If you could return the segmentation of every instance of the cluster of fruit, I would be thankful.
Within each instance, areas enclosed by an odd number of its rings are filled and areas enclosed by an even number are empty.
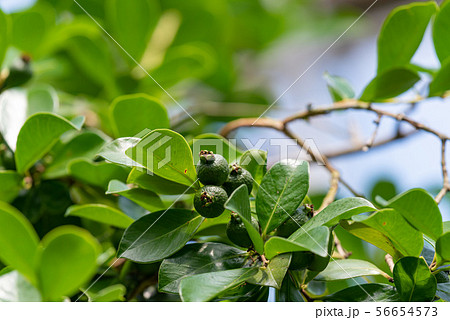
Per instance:
[[[224,206],[230,195],[240,186],[245,184],[250,195],[253,187],[253,178],[249,171],[236,164],[229,165],[226,159],[222,156],[214,153],[210,151],[202,150],[199,156],[200,159],[196,167],[198,179],[204,186],[195,193],[194,200],[194,207],[199,214],[207,218],[215,218],[221,215],[225,210]],[[250,247],[252,242],[247,232],[244,224],[236,213],[232,213],[230,221],[227,226],[227,235],[232,242],[241,247]],[[252,222],[259,228],[257,220],[252,218]]]

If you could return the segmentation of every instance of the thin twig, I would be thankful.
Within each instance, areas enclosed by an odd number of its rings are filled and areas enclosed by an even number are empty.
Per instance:
[[[446,140],[442,139],[444,140],[441,140],[441,164],[443,179],[443,186],[441,190],[435,198],[435,201],[439,204],[443,198],[450,189],[450,186],[448,173],[446,163]]]

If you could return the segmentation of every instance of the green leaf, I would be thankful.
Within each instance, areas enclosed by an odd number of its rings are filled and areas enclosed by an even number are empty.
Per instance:
[[[443,232],[442,216],[436,202],[432,196],[423,189],[411,189],[401,194],[390,200],[387,206],[393,208],[398,212],[414,227],[418,230],[429,236],[435,241]]]
[[[241,151],[227,139],[221,136],[216,134],[207,133],[196,136],[191,142],[190,140],[190,145],[193,151],[194,163],[198,163],[199,159],[199,154],[201,150],[208,150],[221,155],[231,164],[236,161],[237,158],[242,155]]]
[[[303,233],[297,237],[293,238],[289,237],[289,239],[278,237],[271,237],[265,244],[265,253],[267,258],[270,259],[279,254],[287,252],[304,251],[310,251],[323,257],[327,257],[328,255],[327,249],[330,236],[330,232],[328,228],[324,226],[322,226]]]
[[[302,296],[289,275],[287,275],[284,279],[281,288],[275,292],[276,298],[275,296],[275,301],[280,302],[305,302],[304,298]]]
[[[349,287],[325,297],[322,301],[329,302],[397,302],[401,301],[394,287],[390,285],[373,283],[368,283],[350,287]]]
[[[301,235],[306,231],[311,230],[320,226],[324,226],[331,227],[338,224],[340,220],[348,219],[355,215],[376,210],[374,206],[368,201],[362,198],[345,198],[336,201],[332,203],[319,213],[312,218],[304,225],[290,236],[289,239],[294,239]]]
[[[334,102],[342,101],[342,100],[355,98],[354,90],[346,79],[338,76],[333,76],[326,72],[323,77],[326,80],[328,89]]]
[[[16,198],[23,187],[23,176],[14,171],[6,171],[0,170],[0,201],[10,202]]]
[[[260,150],[256,149],[252,149],[246,151],[241,157],[239,161],[240,166],[250,172],[254,180],[252,194],[256,195],[263,178],[267,171],[267,151]]]
[[[126,300],[124,296],[126,293],[126,288],[124,285],[120,284],[116,284],[105,288],[93,294],[92,292],[90,295],[90,301],[95,302],[113,302],[124,301]]]
[[[237,213],[241,218],[252,241],[255,247],[255,250],[261,254],[264,253],[263,240],[259,232],[256,228],[251,222],[251,218],[250,199],[249,199],[247,186],[244,184],[235,190],[229,198],[225,204],[225,208],[229,210]]]
[[[389,238],[384,233],[377,230],[365,224],[351,221],[341,221],[341,226],[353,235],[368,242],[381,249],[392,256],[396,260],[397,260],[404,256],[395,246]]]
[[[436,243],[436,247],[437,265],[439,266],[443,264],[445,262],[450,262],[450,232],[446,232],[437,239]]]
[[[122,96],[114,100],[110,108],[110,112],[113,125],[114,133],[116,137],[131,137],[146,129],[150,129],[169,128],[170,126],[168,115],[164,106],[156,99],[145,94],[134,94],[132,95]]]
[[[353,217],[354,221],[364,224],[382,233],[392,244],[396,250],[397,250],[405,256],[419,256],[423,247],[423,238],[422,234],[411,226],[396,210],[390,209],[383,209],[369,216],[357,216]],[[371,238],[362,240],[365,240],[371,243]]]
[[[125,154],[126,150],[133,147],[138,144],[141,139],[136,137],[123,137],[125,138],[120,138],[107,143],[102,147],[98,153],[98,155],[102,157],[106,160],[116,164],[132,167],[142,167],[141,165],[134,161],[129,157]]]
[[[401,67],[407,65],[410,61],[420,44],[430,19],[434,14],[438,8],[434,1],[417,2],[395,8],[386,19],[379,34],[378,43],[378,74],[394,67]]]
[[[34,265],[39,239],[30,222],[15,208],[5,203],[0,202],[0,260],[5,264],[17,270],[29,279],[32,283],[36,282],[35,272],[33,267]]]
[[[107,189],[109,182],[114,179],[125,181],[127,177],[128,173],[126,168],[120,166],[112,163],[100,162],[94,162],[88,161],[84,159],[78,159],[70,162],[68,168],[69,174],[76,179],[88,184],[102,188]]]
[[[258,272],[254,275],[246,280],[249,283],[257,285],[268,286],[273,287],[277,289],[281,289],[282,283],[288,270],[291,260],[292,254],[283,254],[277,256],[270,260],[269,264],[266,266],[258,268]]]
[[[158,195],[154,192],[143,189],[136,188],[132,188],[120,181],[116,180],[112,180],[109,184],[106,194],[117,194],[125,197],[151,212],[162,210],[165,206]]]
[[[193,161],[192,153],[190,148],[183,136],[173,131],[166,129],[158,129],[152,131],[141,140],[136,146],[127,150],[126,154],[134,160],[144,166],[147,170],[165,179],[186,185],[193,188],[198,188],[199,184],[197,180],[196,171]]]
[[[93,159],[99,150],[99,149],[105,142],[104,138],[93,132],[82,132],[66,143],[61,145],[56,150],[52,150],[55,154],[51,163],[46,168],[42,176],[47,179],[53,179],[62,177],[68,175],[68,166],[71,161],[75,159],[87,158],[88,159]]]
[[[401,259],[395,264],[393,272],[395,285],[402,301],[411,302],[432,301],[435,295],[437,287],[436,279],[431,272],[428,266],[423,258],[411,257],[406,257]]]
[[[53,88],[49,86],[40,85],[38,86],[34,86],[27,90],[19,89],[11,89],[3,92],[0,98],[0,131],[4,139],[12,151],[16,151],[17,139],[20,131],[27,119],[34,114],[41,112],[54,112],[59,103],[57,94]]]
[[[441,67],[437,73],[434,77],[430,84],[429,91],[429,96],[432,97],[439,96],[443,96],[447,93],[446,92],[450,90],[450,58],[443,62]]]
[[[367,261],[354,259],[346,259],[344,260],[332,261],[328,264],[327,268],[320,273],[314,280],[319,281],[331,281],[348,279],[357,277],[381,275],[386,276],[386,273],[381,270],[377,267],[371,263]]]
[[[39,292],[33,285],[29,283],[27,279],[22,276],[18,271],[12,271],[7,273],[0,276],[0,302],[41,302],[41,297]]]
[[[160,267],[158,280],[159,291],[176,294],[178,294],[181,280],[192,275],[206,273],[242,268],[247,260],[245,252],[234,247],[219,243],[195,243],[186,245],[186,246],[170,258],[163,260]]]
[[[181,249],[196,231],[204,219],[193,211],[182,209],[168,209],[168,210],[156,212],[146,215],[136,221],[127,228],[123,235],[118,252],[118,256],[138,262],[142,262],[147,263],[161,260],[171,255]]]
[[[100,250],[97,240],[89,233],[85,230],[74,226],[61,226],[48,233],[43,239],[41,243],[42,247],[37,270],[41,293],[45,301],[59,301],[65,296],[69,296],[77,292],[79,288],[93,276],[97,268],[97,260]]]
[[[433,29],[433,40],[436,53],[442,64],[450,56],[450,45],[448,35],[448,30],[450,30],[450,1],[444,1],[441,6],[440,10],[437,15],[434,22]]]
[[[112,35],[116,40],[135,60],[139,61],[143,54],[150,39],[151,29],[155,26],[159,16],[159,7],[155,1],[147,0],[136,0],[132,2],[117,0],[111,0],[106,3],[106,18],[112,30]]]
[[[74,205],[68,208],[64,216],[75,216],[95,221],[109,225],[124,229],[128,227],[134,220],[126,215],[122,212],[114,208],[105,205],[99,204],[90,204],[86,205]]]
[[[32,53],[36,53],[36,52],[44,38],[49,28],[46,17],[43,12],[31,9],[30,10],[13,15],[12,24],[11,41],[14,46],[25,52]],[[34,35],[31,38],[30,34]]]
[[[397,67],[392,69],[386,70],[376,76],[365,88],[360,99],[361,101],[376,102],[383,101],[398,96],[411,88],[414,84],[420,80],[420,76],[414,71],[405,67]]]
[[[48,113],[37,113],[30,117],[21,128],[17,140],[17,145],[15,155],[17,171],[22,174],[35,164],[34,163],[42,158],[54,145],[62,134],[72,129],[77,129],[71,122],[59,116]]]
[[[2,66],[5,55],[9,44],[9,40],[10,26],[9,16],[5,15],[0,9],[0,67]]]
[[[276,163],[268,172],[264,177],[261,183],[260,188],[256,197],[256,210],[262,230],[263,237],[268,233],[272,231],[284,222],[288,218],[292,215],[299,206],[308,192],[309,184],[309,166],[307,162],[303,161],[299,163]]]
[[[241,268],[243,269],[238,269],[206,273],[190,276],[183,279],[180,286],[180,294],[182,301],[189,302],[196,302],[209,301],[213,299],[223,292],[229,289],[237,286],[241,284],[249,278],[256,274],[257,270],[256,268]]]
[[[144,189],[152,191],[158,194],[165,195],[173,195],[194,193],[196,189],[190,188],[186,188],[186,186],[160,177],[155,174],[147,174],[146,169],[137,168],[133,168],[130,173],[127,180],[127,184],[134,184]]]

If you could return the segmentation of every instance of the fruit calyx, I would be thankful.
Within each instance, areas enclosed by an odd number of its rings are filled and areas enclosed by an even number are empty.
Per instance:
[[[216,157],[212,151],[205,150],[201,150],[199,154],[200,161],[205,164],[209,164],[214,162]]]

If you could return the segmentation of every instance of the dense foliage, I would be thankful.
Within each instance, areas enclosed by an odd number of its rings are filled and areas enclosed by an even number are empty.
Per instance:
[[[221,121],[260,115],[269,100],[265,91],[252,88],[238,89],[242,71],[234,60],[234,52],[248,50],[255,54],[289,27],[282,12],[274,14],[258,1],[119,1],[64,1],[42,0],[26,11],[10,14],[0,13],[0,93],[0,301],[268,301],[271,290],[275,301],[450,301],[450,222],[444,222],[436,200],[424,189],[413,189],[397,195],[367,199],[356,197],[338,199],[318,210],[323,198],[309,193],[310,174],[308,161],[281,160],[268,168],[265,150],[241,150],[215,132]],[[392,99],[412,88],[420,79],[428,79],[428,98],[444,98],[450,90],[450,0],[439,6],[432,0],[399,7],[388,16],[378,38],[378,73],[358,98],[344,78],[325,75],[334,102],[356,101],[360,103],[392,103]],[[410,63],[431,20],[433,40],[442,67],[435,71]],[[365,257],[347,257],[337,234],[358,244],[369,243],[386,253],[386,266],[375,265]],[[254,104],[248,109],[230,106],[222,109],[206,100]],[[242,18],[242,12],[251,10],[257,22]],[[182,109],[185,102],[198,108]],[[171,88],[171,95],[161,88]]]

